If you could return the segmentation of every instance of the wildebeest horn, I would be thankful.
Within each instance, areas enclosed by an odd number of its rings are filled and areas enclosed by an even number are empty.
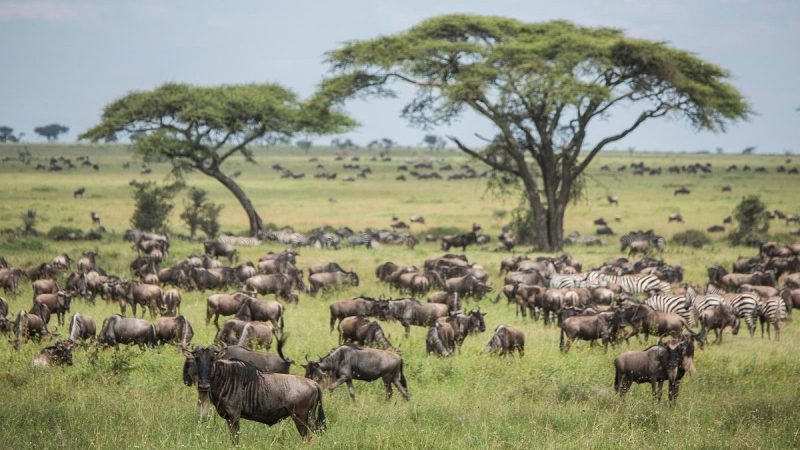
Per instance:
[[[306,355],[304,357],[306,362],[310,362],[308,358],[308,354],[304,354]]]

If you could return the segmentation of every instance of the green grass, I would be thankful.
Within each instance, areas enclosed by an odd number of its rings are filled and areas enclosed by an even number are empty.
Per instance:
[[[501,323],[517,325],[527,333],[526,357],[502,359],[481,354],[490,333],[468,337],[460,355],[446,360],[424,355],[424,329],[415,327],[407,340],[396,322],[383,326],[402,354],[412,399],[385,401],[382,384],[356,382],[357,403],[351,404],[345,387],[323,397],[329,429],[310,443],[317,448],[798,448],[800,415],[800,357],[797,351],[800,333],[795,323],[785,323],[781,341],[726,335],[724,344],[697,352],[697,374],[686,378],[676,408],[652,402],[649,385],[637,385],[624,403],[613,393],[613,357],[624,350],[642,348],[640,344],[623,345],[606,353],[579,343],[565,356],[558,352],[558,330],[518,318],[506,304],[477,303],[486,312],[489,331]],[[228,429],[219,417],[198,424],[195,405],[196,391],[181,384],[182,355],[172,346],[144,352],[132,347],[116,352],[77,349],[72,367],[45,370],[30,368],[30,360],[45,344],[28,343],[15,353],[4,339],[0,346],[0,448],[177,448],[229,448]],[[517,199],[499,199],[487,194],[482,180],[395,182],[395,167],[410,158],[445,158],[455,166],[467,161],[458,154],[396,151],[390,163],[369,162],[367,151],[354,152],[375,172],[369,179],[350,183],[310,179],[316,164],[287,149],[258,150],[258,167],[234,160],[228,171],[242,170],[240,181],[265,220],[306,230],[321,224],[387,227],[392,216],[425,215],[427,227],[413,225],[419,233],[436,227],[465,229],[477,221],[494,236],[503,224],[496,211],[512,209]],[[594,218],[605,217],[617,232],[652,228],[668,237],[679,231],[720,223],[744,194],[758,193],[770,208],[797,213],[800,177],[773,173],[785,157],[610,153],[601,156],[590,171],[588,197],[568,209],[566,231],[592,232]],[[130,179],[163,179],[169,166],[155,163],[153,176],[140,177],[136,168],[122,169],[122,162],[131,158],[123,147],[29,146],[36,159],[87,154],[102,167],[100,172],[84,169],[56,174],[38,172],[17,162],[0,164],[0,228],[20,227],[20,214],[33,207],[39,214],[41,232],[59,224],[89,229],[93,210],[115,234],[101,242],[74,243],[0,237],[0,254],[19,267],[47,260],[64,250],[74,256],[87,249],[100,249],[99,265],[127,277],[127,264],[135,254],[121,238],[132,212]],[[302,295],[299,307],[287,310],[288,355],[298,361],[323,354],[336,344],[336,335],[328,332],[328,303],[361,293],[375,295],[391,293],[374,279],[374,266],[386,260],[417,265],[440,250],[435,244],[422,243],[414,250],[384,245],[377,249],[300,250],[299,266],[333,260],[360,273],[362,286],[314,298]],[[708,265],[729,264],[738,256],[753,254],[753,249],[730,246],[716,235],[710,247],[699,250],[668,245],[665,260],[685,266],[687,280],[702,283]],[[641,160],[654,166],[711,161],[716,169],[712,176],[669,175],[640,177],[599,171],[602,164],[619,165]],[[304,447],[290,421],[271,428],[244,420],[240,440],[242,448]],[[192,175],[188,182],[208,190],[213,201],[224,203],[222,229],[240,231],[247,228],[244,214],[234,199],[212,180]],[[195,325],[195,344],[207,344],[213,339],[214,327],[204,327],[206,293],[185,293],[181,312]],[[620,253],[615,237],[604,247],[566,249],[590,268]],[[493,252],[494,242],[485,248],[470,248],[467,255],[495,275],[505,254]],[[71,310],[92,315],[98,322],[119,309],[100,300],[93,306],[77,301]],[[199,244],[174,241],[169,263],[202,250]],[[282,180],[269,167],[275,162],[308,175],[302,180]],[[31,288],[25,283],[18,297],[9,299],[12,314],[30,306]],[[731,163],[768,167],[768,175],[723,172]],[[345,174],[329,149],[313,149],[326,169]],[[243,259],[254,260],[277,245],[240,249]],[[175,232],[186,233],[178,218],[183,198],[179,197],[171,223]],[[672,189],[683,184],[694,191],[687,197],[673,197]],[[681,212],[686,224],[667,224],[667,214]],[[620,197],[620,207],[609,207],[605,201],[606,192]],[[770,232],[786,234],[790,228],[776,220]],[[0,156],[15,155],[17,146],[0,146]],[[72,199],[72,190],[85,185],[85,199]],[[50,326],[63,337],[67,331],[53,321]],[[733,194],[719,192],[725,183],[734,186]]]

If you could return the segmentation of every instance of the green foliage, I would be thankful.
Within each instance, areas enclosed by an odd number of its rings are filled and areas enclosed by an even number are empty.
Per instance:
[[[23,223],[24,231],[27,234],[36,234],[35,226],[37,221],[37,213],[35,209],[28,209],[25,213],[21,214],[20,217]]]
[[[47,125],[34,128],[34,132],[45,138],[49,141],[55,141],[58,139],[59,135],[68,132],[69,128],[63,125],[54,123]]]
[[[728,236],[734,245],[756,245],[766,239],[769,228],[769,224],[768,211],[766,206],[757,195],[750,195],[743,198],[734,210],[732,215],[738,224],[738,228]]]
[[[516,236],[517,244],[524,245],[531,245],[536,244],[537,231],[536,229],[534,217],[529,207],[524,204],[522,204],[512,211],[510,223],[506,227]]]
[[[207,193],[203,189],[192,187],[189,192],[189,198],[188,202],[184,202],[184,210],[180,216],[190,230],[190,237],[194,238],[198,228],[202,230],[207,236],[210,239],[214,238],[219,232],[220,227],[218,221],[219,214],[224,205],[218,205],[208,201],[206,197]]]
[[[70,235],[81,236],[83,235],[83,231],[79,228],[60,225],[56,225],[49,229],[46,235],[48,239],[55,240],[59,241],[67,239]]]
[[[18,137],[13,135],[13,128],[6,126],[0,126],[0,143],[13,142],[18,142]]]
[[[134,194],[134,212],[130,222],[134,228],[146,231],[159,232],[163,231],[166,227],[168,218],[174,206],[171,201],[177,193],[184,186],[180,183],[173,183],[168,185],[162,186],[150,181],[138,182],[133,184]]]
[[[672,242],[678,245],[696,248],[701,248],[707,245],[710,245],[712,241],[706,233],[700,230],[692,229],[687,230],[676,233],[672,238]]]

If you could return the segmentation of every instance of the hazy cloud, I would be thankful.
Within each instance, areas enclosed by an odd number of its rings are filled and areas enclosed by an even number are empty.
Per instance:
[[[0,1],[0,21],[37,21],[58,22],[85,19],[96,19],[99,15],[96,6],[84,2],[68,1],[40,0],[29,0],[25,1]]]

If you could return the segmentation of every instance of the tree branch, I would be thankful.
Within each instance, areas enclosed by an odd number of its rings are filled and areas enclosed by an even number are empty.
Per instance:
[[[494,160],[490,159],[479,153],[467,147],[456,138],[452,136],[447,136],[447,138],[454,142],[458,146],[460,150],[474,158],[479,160],[497,170],[511,173],[518,176],[521,176],[520,172],[509,165],[501,164]]]

